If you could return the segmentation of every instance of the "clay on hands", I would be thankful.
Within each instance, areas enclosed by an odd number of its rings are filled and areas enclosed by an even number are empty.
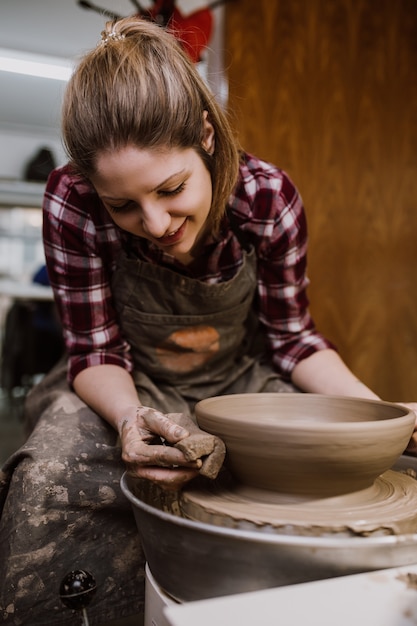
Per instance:
[[[187,416],[181,413],[170,413],[166,415],[176,423],[185,428],[190,432],[189,436],[176,443],[175,447],[183,453],[187,461],[193,461],[201,458],[202,464],[198,472],[202,475],[212,479],[216,478],[223,464],[226,452],[226,447],[221,439],[202,430]]]

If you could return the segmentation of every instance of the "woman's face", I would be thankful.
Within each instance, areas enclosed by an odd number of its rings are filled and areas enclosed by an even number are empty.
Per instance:
[[[185,264],[192,260],[191,251],[202,234],[210,211],[212,199],[212,187],[211,176],[202,159],[194,149],[142,149],[129,145],[116,151],[100,154],[97,160],[96,172],[90,179],[113,220],[120,228],[133,234],[147,239]],[[210,153],[214,144],[213,132],[209,131],[203,146]]]

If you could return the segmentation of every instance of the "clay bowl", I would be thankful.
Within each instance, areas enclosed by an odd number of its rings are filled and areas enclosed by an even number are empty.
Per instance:
[[[198,423],[201,428],[220,437],[227,446],[226,465],[237,481],[248,487],[299,496],[326,497],[341,495],[371,487],[377,477],[389,469],[405,450],[413,431],[415,420],[415,414],[403,406],[386,402],[334,396],[298,393],[250,393],[212,397],[198,402],[195,409]]]

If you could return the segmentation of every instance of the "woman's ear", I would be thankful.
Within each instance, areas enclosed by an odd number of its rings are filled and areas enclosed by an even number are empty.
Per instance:
[[[208,121],[208,112],[204,110],[203,115],[204,132],[202,144],[203,149],[209,154],[211,155],[214,153],[215,145],[215,133],[213,125]]]

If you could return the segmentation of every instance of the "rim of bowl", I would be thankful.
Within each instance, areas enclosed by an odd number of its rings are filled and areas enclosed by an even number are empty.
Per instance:
[[[294,417],[284,417],[274,423],[274,427],[285,426],[291,426],[293,430],[305,430],[312,427],[315,431],[326,430],[345,430],[348,424],[350,430],[376,429],[381,430],[381,426],[385,424],[391,425],[393,421],[402,423],[411,425],[415,423],[415,417],[412,410],[400,404],[381,400],[364,399],[355,397],[329,395],[309,393],[301,393],[262,392],[256,393],[229,394],[220,396],[213,396],[199,401],[195,406],[197,421],[206,419],[219,420],[229,423],[239,422],[244,423],[250,422],[258,427],[269,427],[274,418],[271,414],[269,421],[255,421],[253,415],[237,415],[223,414],[221,410],[217,415],[213,415],[211,407],[220,402],[230,405],[234,400],[242,398],[251,401],[260,396],[264,398],[285,398],[285,400],[310,400],[314,402],[326,400],[330,405],[342,402],[346,405],[352,404],[369,405],[376,407],[384,407],[399,413],[395,415],[372,419],[331,421],[314,421],[308,418],[304,420]],[[262,404],[258,407],[262,411]]]

